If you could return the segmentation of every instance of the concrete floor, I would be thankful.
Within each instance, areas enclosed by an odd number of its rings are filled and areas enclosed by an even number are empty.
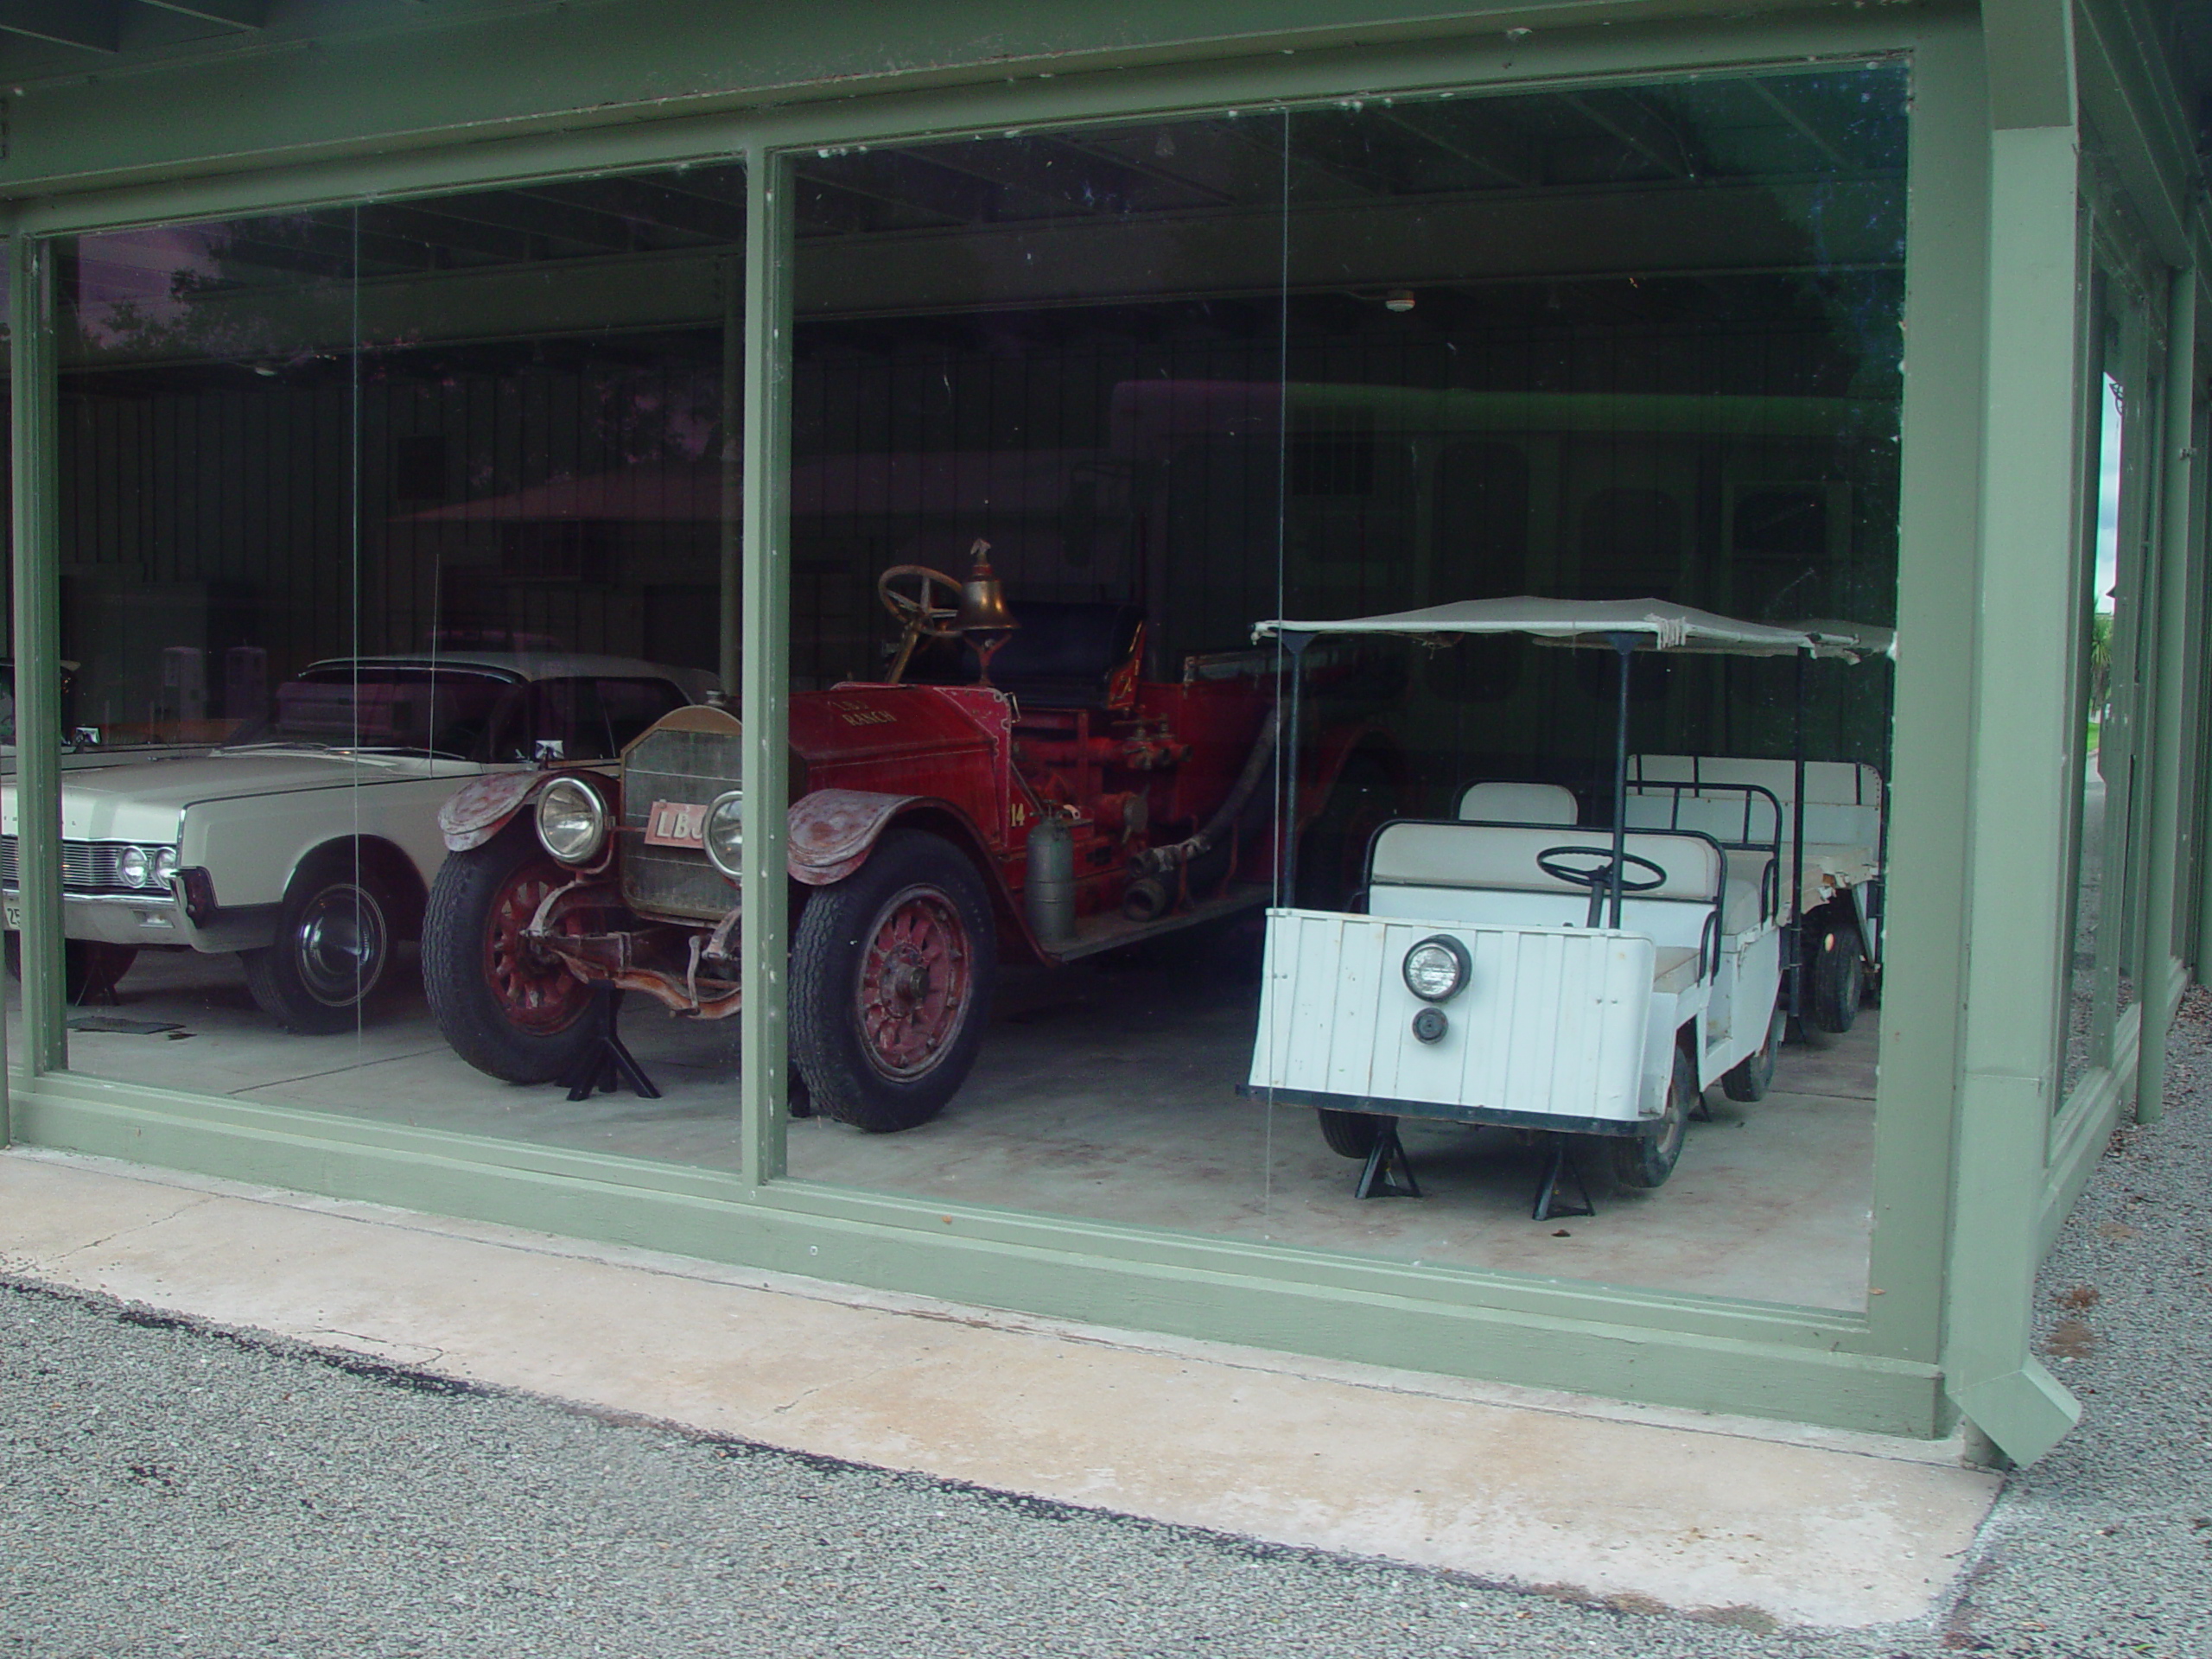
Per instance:
[[[1003,974],[994,1027],[970,1079],[941,1118],[909,1134],[876,1137],[820,1120],[791,1125],[789,1168],[797,1179],[961,1203],[1390,1258],[1815,1306],[1862,1308],[1867,1290],[1877,1014],[1831,1049],[1785,1046],[1770,1096],[1747,1107],[1710,1090],[1711,1122],[1695,1125],[1674,1179],[1655,1193],[1614,1194],[1591,1172],[1598,1216],[1535,1224],[1528,1214],[1541,1155],[1507,1133],[1408,1123],[1402,1133],[1425,1198],[1356,1201],[1357,1166],[1327,1151],[1307,1109],[1266,1107],[1234,1092],[1247,1068],[1257,991],[1251,954],[1224,941],[1185,938],[1173,949]],[[625,1009],[624,1034],[665,1094],[656,1102],[624,1094],[571,1104],[557,1087],[517,1089],[475,1073],[446,1049],[406,965],[358,1034],[292,1037],[258,1014],[234,960],[149,952],[123,982],[120,1006],[79,1014],[177,1026],[190,1035],[80,1030],[72,1035],[72,1065],[92,1075],[378,1119],[714,1168],[737,1169],[736,1024],[690,1025],[635,1000]]]
[[[1923,1618],[1955,1576],[1999,1487],[1995,1476],[1960,1466],[1961,1448],[1653,1408],[1041,1320],[350,1204],[91,1160],[17,1152],[0,1155],[0,1275],[91,1291],[412,1368],[810,1453],[1266,1540],[1437,1567],[1630,1611],[1696,1610],[1743,1635],[1785,1624],[1859,1626]],[[176,1501],[118,1481],[117,1495],[79,1503],[54,1524],[111,1524],[111,1504]],[[380,1522],[358,1481],[341,1497],[350,1547],[375,1548]]]

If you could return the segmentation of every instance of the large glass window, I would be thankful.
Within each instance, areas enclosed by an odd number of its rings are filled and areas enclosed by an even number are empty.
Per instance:
[[[1862,67],[1643,86],[1235,111],[796,156],[791,605],[794,846],[822,848],[793,887],[794,1177],[918,1196],[1461,1268],[1535,1271],[1834,1307],[1864,1302],[1877,1033],[1859,1008],[1878,983],[1895,590],[1905,77]],[[1635,987],[1634,1135],[1547,1094],[1597,1037],[1499,950],[1573,950],[1590,894],[1533,866],[1554,842],[1600,848],[1568,866],[1599,868],[1618,810],[1664,861],[1665,897],[1631,901]],[[1272,619],[1322,622],[1522,594],[1556,606],[1687,607],[1818,636],[1832,648],[1758,656],[1573,648],[1522,633],[1254,637]],[[1455,989],[1416,1027],[1414,982],[1291,956],[1269,910],[1379,938],[1386,918],[1484,927]],[[1360,1051],[1335,1083],[1281,1086],[1255,1053],[1306,1032]],[[1369,1154],[1391,1134],[1421,1192],[1421,1199],[1355,1197]],[[1531,1221],[1531,1202],[1552,1172],[1589,1185],[1595,1217]],[[1451,849],[1431,892],[1412,878],[1422,836]],[[1447,1054],[1461,1080],[1416,1085],[1412,1072]],[[1472,1082],[1477,1050],[1514,1057]]]
[[[2136,1000],[2133,962],[2140,936],[2142,861],[2136,853],[2141,809],[2136,765],[2145,662],[2140,601],[2147,566],[2153,471],[2148,464],[2151,424],[2156,418],[2156,382],[2151,374],[2146,308],[2114,277],[2101,273],[2093,288],[2089,393],[2086,398],[2079,630],[2073,646],[2078,730],[2075,764],[2078,782],[2069,901],[2072,947],[2068,969],[2068,1011],[2058,1099],[2061,1103],[2091,1068],[2110,1065],[2117,1020]]]
[[[702,168],[81,237],[60,244],[61,620],[73,679],[63,791],[69,1064],[89,1075],[643,1157],[736,1166],[734,1027],[630,1018],[624,1028],[662,1095],[569,1102],[618,995],[607,971],[571,970],[562,948],[605,933],[625,906],[602,849],[645,833],[619,793],[622,751],[671,712],[734,725],[709,703],[735,654],[735,355],[745,190],[737,168]],[[697,971],[734,997],[735,961],[717,957]]]

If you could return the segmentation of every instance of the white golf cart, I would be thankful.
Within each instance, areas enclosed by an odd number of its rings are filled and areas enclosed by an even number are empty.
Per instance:
[[[1479,784],[1466,791],[1454,820],[1392,819],[1376,831],[1368,850],[1364,914],[1278,907],[1268,912],[1262,996],[1248,1093],[1318,1108],[1324,1136],[1338,1153],[1364,1160],[1358,1195],[1419,1194],[1395,1133],[1399,1117],[1414,1117],[1550,1133],[1555,1152],[1534,1205],[1539,1219],[1554,1213],[1560,1177],[1575,1170],[1571,1147],[1595,1139],[1617,1185],[1652,1189],[1669,1179],[1704,1089],[1719,1081],[1732,1099],[1758,1100],[1770,1085],[1784,1024],[1785,883],[1802,855],[1802,822],[1786,862],[1784,814],[1777,793],[1759,782],[1629,780],[1628,658],[1637,649],[1756,655],[1853,655],[1854,646],[1821,632],[1744,622],[1658,601],[1576,601],[1519,598],[1468,601],[1357,620],[1262,622],[1255,634],[1280,637],[1294,659],[1325,633],[1399,634],[1433,640],[1506,632],[1615,652],[1619,678],[1610,827],[1580,828],[1573,793],[1557,785]]]
[[[1797,961],[1802,972],[1790,981],[1791,1008],[1809,1041],[1850,1031],[1869,985],[1878,986],[1882,959],[1882,870],[1886,854],[1887,804],[1885,781],[1878,769],[1861,761],[1805,760],[1801,729],[1794,759],[1638,753],[1628,757],[1627,798],[1630,828],[1706,828],[1725,841],[1740,821],[1747,791],[1756,802],[1755,820],[1780,826],[1790,915],[1802,941]],[[1825,620],[1784,624],[1816,639],[1813,656],[1880,658],[1893,652],[1893,631],[1870,625]],[[1800,653],[1797,708],[1801,721],[1804,710],[1803,653]]]

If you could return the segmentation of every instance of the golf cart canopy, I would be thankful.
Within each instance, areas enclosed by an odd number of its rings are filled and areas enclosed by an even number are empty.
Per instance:
[[[1624,635],[1637,648],[1746,655],[1786,655],[1806,650],[1819,654],[1850,655],[1870,647],[1865,636],[1877,631],[1839,624],[1837,638],[1812,627],[1788,627],[1744,621],[1657,599],[1580,601],[1524,596],[1457,601],[1408,611],[1332,620],[1270,620],[1255,625],[1255,640],[1279,635],[1395,634],[1440,640],[1464,635],[1528,634],[1543,641],[1614,648]]]

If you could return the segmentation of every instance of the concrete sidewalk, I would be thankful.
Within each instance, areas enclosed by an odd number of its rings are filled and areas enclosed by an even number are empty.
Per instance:
[[[95,1160],[21,1151],[0,1154],[0,1270],[454,1376],[773,1446],[1192,1526],[1649,1605],[1762,1615],[1785,1624],[1853,1628],[1921,1617],[1945,1591],[1997,1492],[1997,1478],[1959,1465],[1957,1448],[1656,1410],[1058,1323]]]

